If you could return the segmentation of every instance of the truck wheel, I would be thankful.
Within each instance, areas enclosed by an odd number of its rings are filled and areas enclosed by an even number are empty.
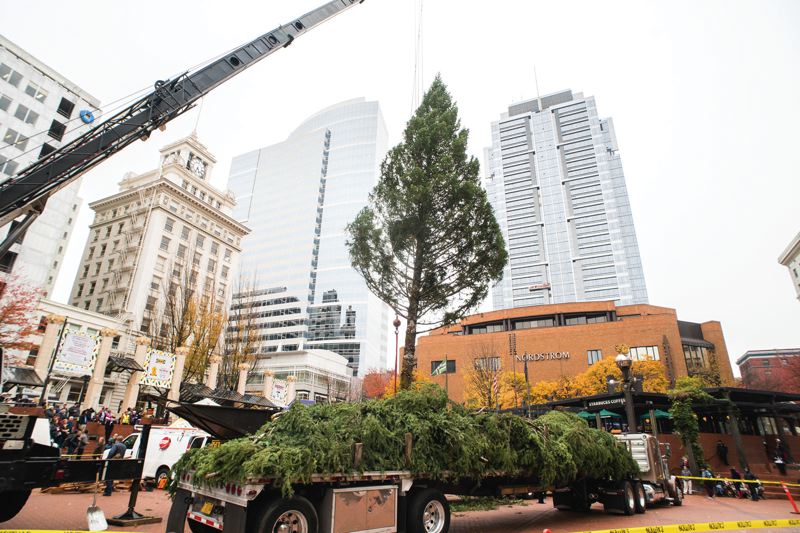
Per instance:
[[[450,507],[443,494],[436,490],[428,488],[412,492],[409,498],[407,516],[407,533],[448,533],[450,522]]]
[[[14,491],[5,491],[0,493],[0,501],[7,502],[2,506],[0,506],[0,522],[4,522],[10,520],[18,514],[22,509],[31,493],[31,490],[18,490]]]
[[[641,514],[646,513],[647,500],[645,490],[643,484],[639,482],[634,483],[635,501],[635,512]]]
[[[623,493],[622,498],[622,510],[624,514],[629,516],[634,514],[635,510],[636,500],[635,493],[633,485],[630,481],[624,481],[622,485],[622,489]]]
[[[161,466],[156,472],[155,477],[156,487],[161,488],[162,479],[166,479],[165,483],[169,481],[170,470],[169,467],[165,466]]]
[[[307,499],[300,496],[294,496],[290,498],[281,498],[273,501],[262,510],[256,522],[255,533],[318,533],[318,517],[315,508]]]
[[[682,491],[678,491],[677,483],[674,477],[672,477],[666,481],[667,494],[670,498],[674,506],[682,506],[683,495]]]

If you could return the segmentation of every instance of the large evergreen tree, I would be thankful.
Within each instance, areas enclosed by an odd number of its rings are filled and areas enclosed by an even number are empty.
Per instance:
[[[381,179],[370,195],[370,202],[348,227],[348,246],[353,267],[362,275],[371,291],[394,308],[407,321],[401,379],[401,387],[408,388],[415,363],[415,342],[419,327],[453,322],[480,304],[487,294],[490,283],[499,279],[508,258],[501,231],[479,180],[479,162],[466,154],[468,131],[461,127],[457,108],[438,75],[405,129],[403,142],[391,149],[381,166]]]

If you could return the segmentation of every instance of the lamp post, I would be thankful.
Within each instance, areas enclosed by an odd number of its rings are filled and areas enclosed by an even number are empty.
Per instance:
[[[628,432],[635,432],[637,427],[633,402],[632,387],[630,372],[632,361],[628,354],[627,347],[621,346],[622,349],[614,361],[623,374],[623,390],[628,427]]]
[[[401,322],[399,316],[396,311],[396,316],[392,324],[395,329],[395,352],[394,385],[394,394],[397,394],[398,363],[399,353],[399,329]]]

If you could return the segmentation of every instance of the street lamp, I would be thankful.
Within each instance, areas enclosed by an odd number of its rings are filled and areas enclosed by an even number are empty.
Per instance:
[[[617,367],[621,370],[623,377],[623,391],[628,427],[628,431],[636,431],[636,424],[635,413],[632,394],[632,382],[630,374],[632,360],[628,354],[627,347],[623,345],[615,360]]]
[[[399,347],[399,329],[401,322],[399,316],[396,311],[396,316],[392,324],[394,325],[395,331],[396,344],[395,345],[395,358],[394,381],[394,394],[397,395],[397,383],[398,369]]]

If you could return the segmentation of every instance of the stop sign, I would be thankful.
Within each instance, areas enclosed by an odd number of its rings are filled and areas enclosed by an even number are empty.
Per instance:
[[[163,450],[168,448],[169,447],[171,443],[171,439],[169,437],[165,436],[166,437],[163,437],[159,443],[159,448]]]

